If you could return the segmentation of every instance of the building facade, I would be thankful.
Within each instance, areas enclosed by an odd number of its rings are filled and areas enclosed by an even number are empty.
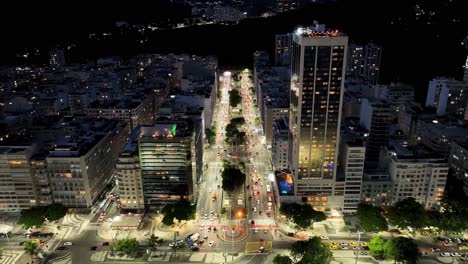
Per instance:
[[[361,186],[363,178],[364,168],[364,160],[366,152],[366,148],[362,141],[354,140],[353,141],[347,140],[343,140],[340,152],[340,161],[343,171],[345,183],[344,189],[343,200],[343,213],[356,213],[358,205],[361,200]]]
[[[49,177],[54,202],[63,204],[64,206],[74,208],[88,208],[93,205],[105,189],[107,185],[111,180],[115,170],[115,164],[121,148],[125,145],[128,133],[128,124],[114,120],[102,120],[93,124],[93,127],[86,126],[86,135],[72,137],[68,142],[56,145],[50,152],[46,159],[47,163],[47,173]],[[76,127],[70,129],[75,130]]]
[[[276,35],[275,40],[275,65],[279,66],[281,65],[286,66],[290,65],[290,57],[292,40],[292,36],[291,32],[286,34],[280,34]]]
[[[35,145],[29,145],[21,146],[16,144],[13,146],[0,146],[0,154],[0,210],[11,210],[26,209],[38,205],[36,197],[34,182],[32,178],[32,172],[30,162],[30,160],[35,151]]]
[[[452,79],[441,78],[437,78],[430,81],[426,100],[426,106],[436,108],[436,113],[439,115],[452,114],[464,120],[468,120],[468,81],[463,82]]]
[[[368,136],[366,142],[366,168],[376,168],[378,165],[378,161],[380,152],[384,147],[388,146],[390,133],[389,129],[392,118],[390,106],[387,102],[364,98],[361,100],[360,122],[361,126],[365,128],[368,132]]]
[[[141,172],[141,166],[137,144],[138,143],[132,140],[121,151],[116,164],[117,184],[119,191],[121,203],[121,208],[125,210],[132,209],[140,210],[145,208]]]
[[[377,45],[373,43],[369,43],[365,45],[350,44],[349,47],[347,62],[347,76],[353,78],[359,79],[369,83],[370,84],[375,85],[378,83],[380,68],[380,64],[382,51],[382,47]]]
[[[453,142],[451,145],[451,151],[449,157],[449,163],[452,175],[453,175],[463,182],[463,189],[466,195],[468,192],[468,143],[457,143]]]
[[[331,202],[326,207],[331,206],[333,197],[337,166],[338,145],[340,132],[340,124],[348,38],[338,31],[325,29],[324,25],[317,25],[312,28],[299,28],[293,36],[291,70],[290,121],[290,166],[295,176],[295,195],[306,201],[311,201],[317,198],[322,200]]]
[[[289,158],[288,155],[289,137],[288,118],[281,118],[276,120],[273,124],[273,128],[272,147],[271,152],[272,150],[272,161],[274,170],[284,170],[288,168],[288,162]]]

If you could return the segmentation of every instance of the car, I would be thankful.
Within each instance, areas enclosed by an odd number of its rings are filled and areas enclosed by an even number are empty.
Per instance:
[[[271,217],[271,213],[269,212],[268,212],[265,214],[269,217]]]
[[[102,246],[108,246],[111,244],[108,242],[104,242],[103,241]]]
[[[452,255],[448,252],[443,252],[439,254],[441,257],[449,257]]]
[[[254,230],[254,233],[258,233],[259,231],[258,227],[257,229],[256,227]]]
[[[96,251],[97,250],[97,246],[92,246],[88,249],[91,251]]]
[[[361,251],[360,254],[361,255],[367,255],[367,252],[365,252]]]
[[[350,248],[346,246],[341,246],[341,249],[343,250],[347,250]]]
[[[202,239],[206,239],[204,240],[208,239],[208,235],[206,235],[202,237],[204,238]]]
[[[349,244],[345,242],[341,243],[340,242],[340,246],[348,246]]]
[[[327,236],[321,236],[319,237],[323,240],[329,240],[329,237]]]
[[[59,246],[61,247],[57,247],[56,250],[67,250],[68,248],[64,246]]]
[[[214,241],[210,241],[209,243],[209,247],[212,247],[214,245]]]
[[[204,229],[204,225],[202,225],[204,224],[200,225],[200,231],[203,231]]]
[[[263,253],[265,249],[262,245],[258,250],[258,253]]]
[[[258,198],[257,200],[257,204],[260,204],[260,202]]]
[[[257,211],[257,207],[255,207],[254,206],[253,211]]]
[[[461,254],[456,252],[449,254],[453,257],[461,257]]]
[[[202,245],[205,241],[204,240],[200,240],[199,242],[198,240],[198,245]]]
[[[74,244],[71,242],[66,242],[62,245],[67,246],[71,246]]]
[[[434,252],[439,252],[442,251],[438,248],[431,248],[431,251]]]
[[[190,251],[195,252],[200,250],[200,248],[196,246],[194,246],[190,248]]]
[[[267,234],[268,233],[268,229],[266,227],[263,231],[264,234]]]
[[[420,252],[420,256],[428,256],[428,253],[426,252]]]

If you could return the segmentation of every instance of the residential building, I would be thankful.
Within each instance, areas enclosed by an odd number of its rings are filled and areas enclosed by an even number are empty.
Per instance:
[[[368,204],[379,207],[387,207],[392,205],[393,197],[393,182],[390,178],[388,172],[384,171],[371,171],[364,173],[364,176],[361,187],[361,201]]]
[[[436,108],[436,113],[439,115],[452,114],[464,120],[468,120],[468,81],[458,81],[454,79],[440,78],[435,78],[430,81],[426,100],[426,106]]]
[[[385,101],[382,101],[373,99],[363,98],[361,102],[360,121],[361,126],[365,128],[368,132],[368,136],[366,142],[366,153],[365,157],[366,165],[366,169],[378,167],[379,156],[380,150],[387,146],[388,146],[390,130],[389,129],[391,121],[392,122],[390,104]]]
[[[361,186],[363,178],[364,168],[364,160],[366,152],[366,148],[363,141],[359,140],[343,139],[341,144],[340,153],[340,158],[341,172],[344,177],[343,212],[346,213],[357,213],[357,207],[361,200]]]
[[[451,145],[451,149],[449,157],[449,163],[451,174],[463,182],[463,189],[466,195],[468,195],[468,145],[466,142],[460,143],[453,142]]]
[[[20,142],[11,142],[14,144],[0,146],[0,210],[8,210],[6,211],[26,209],[38,205],[36,198],[35,188],[30,164],[31,158],[36,151],[37,145]]]
[[[135,98],[123,100],[103,101],[93,101],[85,111],[86,115],[98,118],[115,119],[121,120],[126,122],[130,125],[130,129],[133,129],[141,125],[150,125],[154,123],[155,117],[155,99],[152,93],[139,98]]]
[[[274,121],[273,124],[272,149],[271,148],[273,168],[275,170],[286,170],[288,167],[288,163],[289,157],[288,159],[289,133],[289,128],[288,126],[289,122],[288,118],[279,118]]]
[[[378,83],[379,78],[381,55],[382,51],[382,47],[377,45],[373,43],[369,43],[365,45],[360,45],[352,43],[349,46],[347,62],[347,77],[358,79],[362,80],[370,84],[375,85]]]
[[[263,129],[267,146],[267,147],[271,147],[272,145],[273,127],[273,123],[278,119],[285,118],[289,117],[289,103],[287,98],[281,97],[267,97],[263,100],[264,104],[263,109],[262,121]]]
[[[79,119],[77,118],[69,123],[63,128],[67,136],[58,140],[55,146],[50,152],[46,159],[47,163],[47,173],[49,177],[54,202],[63,204],[64,206],[74,208],[88,208],[92,206],[106,188],[106,186],[112,179],[115,169],[115,165],[121,148],[125,145],[128,134],[128,125],[124,122],[116,120],[95,119],[89,118]]]
[[[399,113],[402,109],[405,104],[409,103],[414,102],[414,89],[412,86],[402,83],[392,83],[389,85],[375,85],[375,97],[378,99],[384,100],[390,103],[393,115],[394,118],[398,118]]]
[[[291,53],[292,36],[291,32],[286,34],[280,34],[276,35],[275,48],[275,65],[278,66],[289,66],[291,61]]]
[[[392,198],[392,203],[397,202],[409,197],[413,198],[420,203],[427,209],[438,209],[444,193],[449,167],[447,160],[438,153],[428,152],[423,149],[419,146],[413,147],[405,147],[399,144],[391,144],[383,153],[382,163],[390,176],[390,179],[393,183]]]
[[[144,197],[141,173],[141,167],[138,148],[138,143],[134,140],[136,136],[131,134],[131,139],[121,151],[116,164],[117,184],[119,191],[122,210],[132,210],[130,209],[140,210],[145,208]],[[138,132],[138,128],[132,132],[133,133]]]
[[[50,181],[47,172],[47,165],[46,158],[48,154],[48,151],[40,151],[30,158],[31,174],[32,178],[36,196],[36,204],[42,206],[48,205],[53,203],[53,199],[52,190],[50,185]]]
[[[341,205],[335,205],[334,189],[336,177],[343,93],[348,39],[341,31],[326,29],[324,25],[317,25],[313,27],[297,29],[293,36],[291,68],[292,70],[290,104],[290,155],[290,165],[295,177],[295,198],[302,197],[302,200],[311,202],[317,199],[321,200],[321,206],[316,208],[321,210],[336,208],[341,211]]]

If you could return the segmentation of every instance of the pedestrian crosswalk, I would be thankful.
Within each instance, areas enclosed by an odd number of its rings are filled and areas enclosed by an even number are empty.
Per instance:
[[[85,229],[83,230],[98,230],[99,229],[99,225],[87,225]]]

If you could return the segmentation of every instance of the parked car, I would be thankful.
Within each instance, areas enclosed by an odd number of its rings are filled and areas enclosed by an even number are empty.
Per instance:
[[[57,247],[57,250],[67,250],[68,248],[64,246],[59,246],[61,247]]]
[[[450,257],[451,256],[449,252],[444,252],[439,254],[441,255],[439,256],[444,257]]]
[[[110,243],[108,242],[104,242],[103,241],[102,246],[109,246]]]
[[[97,250],[97,246],[92,246],[88,249],[91,251],[96,251]]]
[[[71,242],[64,242],[64,246],[71,246],[74,244]]]

